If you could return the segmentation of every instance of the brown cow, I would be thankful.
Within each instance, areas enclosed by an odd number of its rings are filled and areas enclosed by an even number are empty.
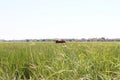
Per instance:
[[[65,43],[65,40],[61,39],[60,40],[56,40],[56,43]]]

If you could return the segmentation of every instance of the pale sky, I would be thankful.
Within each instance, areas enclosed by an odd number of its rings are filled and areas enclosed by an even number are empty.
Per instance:
[[[110,38],[120,38],[120,29],[119,31],[120,25],[120,0],[0,0],[0,39],[30,39],[53,38],[97,38],[101,37]]]

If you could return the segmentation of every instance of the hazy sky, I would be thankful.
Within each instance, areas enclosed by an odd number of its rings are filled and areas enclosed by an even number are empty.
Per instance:
[[[40,38],[90,38],[95,37],[100,38],[98,37],[115,38],[120,38],[120,29],[119,31],[120,25],[120,0],[0,0],[0,39],[18,39],[35,38],[39,39]]]

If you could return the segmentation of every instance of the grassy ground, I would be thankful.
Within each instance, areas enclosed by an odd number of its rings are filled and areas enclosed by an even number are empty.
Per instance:
[[[1,41],[0,46],[0,80],[19,80],[23,79],[24,80],[28,79],[33,80],[120,80],[120,43],[114,42],[97,42],[79,43],[75,42],[62,44],[58,44],[50,42],[44,43],[38,43],[32,42],[24,43],[26,42],[21,43],[17,42],[16,43],[10,42],[6,42],[2,43]]]

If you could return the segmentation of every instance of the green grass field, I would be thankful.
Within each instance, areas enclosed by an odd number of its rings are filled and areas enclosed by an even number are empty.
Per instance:
[[[23,79],[24,80],[30,79],[31,80],[120,80],[120,43],[116,42],[80,42],[82,43],[74,42],[62,44],[58,44],[50,42],[43,43],[31,42],[5,42],[0,42],[0,80],[19,80]]]

